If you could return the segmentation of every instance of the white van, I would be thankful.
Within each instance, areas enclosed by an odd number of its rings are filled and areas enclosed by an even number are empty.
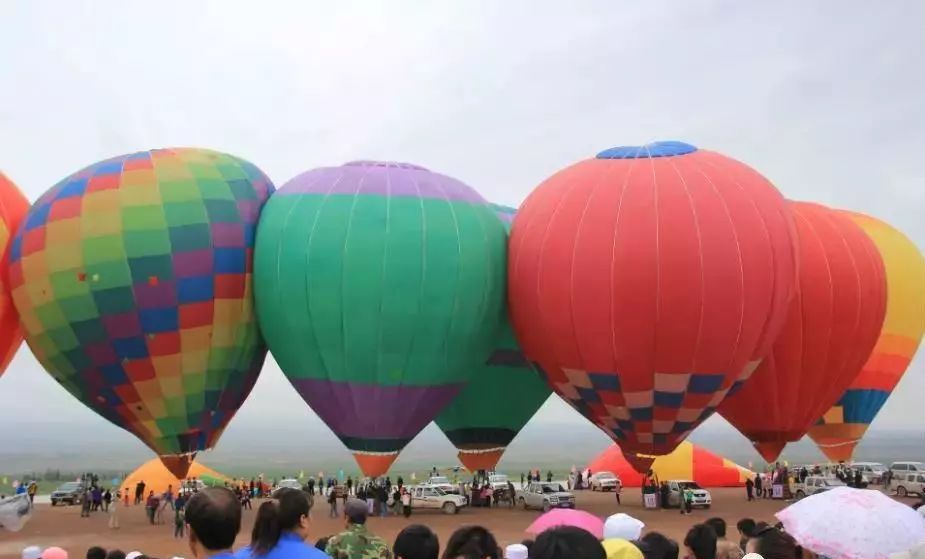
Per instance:
[[[921,462],[901,461],[899,462],[895,462],[891,464],[890,469],[893,479],[897,479],[904,478],[907,473],[916,473],[925,472],[925,465]]]
[[[925,473],[920,472],[918,473],[908,473],[897,477],[892,481],[896,488],[896,494],[900,497],[905,497],[910,494],[915,494],[922,495],[925,487]]]

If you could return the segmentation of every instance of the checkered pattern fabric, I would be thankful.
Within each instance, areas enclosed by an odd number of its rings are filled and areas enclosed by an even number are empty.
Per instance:
[[[75,397],[113,423],[134,434],[160,455],[188,454],[211,447],[253,387],[266,354],[254,316],[251,279],[254,238],[259,211],[274,188],[268,178],[252,164],[226,154],[201,149],[165,149],[129,154],[97,163],[62,180],[34,204],[15,237],[10,252],[10,280],[14,299],[28,344],[48,372]]]
[[[621,444],[642,445],[652,449],[654,454],[668,454],[699,424],[711,415],[730,387],[725,382],[726,374],[667,374],[655,373],[653,390],[629,391],[622,389],[621,374],[614,372],[594,372],[572,369],[561,369],[551,373],[535,363],[536,367],[553,387],[570,405]]]

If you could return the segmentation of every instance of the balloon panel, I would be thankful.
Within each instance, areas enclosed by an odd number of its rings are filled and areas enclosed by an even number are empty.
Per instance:
[[[29,208],[29,204],[26,198],[13,182],[0,171],[0,376],[4,372],[21,344],[23,338],[19,323],[18,315],[13,304],[11,296],[11,289],[8,281],[9,265],[9,251],[12,239],[19,225]]]

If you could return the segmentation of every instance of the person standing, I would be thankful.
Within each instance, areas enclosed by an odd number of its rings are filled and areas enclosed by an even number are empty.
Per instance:
[[[141,504],[144,496],[145,484],[143,480],[137,483],[135,489],[135,493],[134,504],[137,505]]]
[[[353,493],[353,481],[351,476],[348,476],[346,482],[346,491],[347,495],[352,495]]]
[[[34,503],[34,499],[37,492],[38,486],[36,482],[33,479],[28,485],[27,493],[30,501],[30,503]]]
[[[118,519],[117,510],[121,496],[121,490],[117,490],[115,498],[108,507],[109,515],[109,520],[108,525],[110,529],[119,529],[119,523]],[[129,492],[126,489],[126,498]]]
[[[407,488],[403,488],[402,491],[401,498],[403,515],[405,518],[409,518],[412,512],[412,504],[411,493]]]
[[[183,538],[185,535],[185,526],[186,522],[185,517],[185,499],[182,495],[178,497],[173,505],[174,509],[174,538],[179,539]]]
[[[103,511],[108,512],[113,499],[113,497],[110,489],[108,487],[103,496]]]
[[[337,497],[336,492],[332,491],[328,493],[327,501],[330,507],[329,518],[338,518],[337,503]]]
[[[81,517],[89,517],[91,508],[92,500],[92,490],[88,487],[83,491],[83,495],[81,505]]]
[[[749,502],[754,500],[753,492],[754,488],[754,483],[751,478],[747,478],[745,484],[747,499]]]
[[[764,498],[763,489],[763,484],[762,477],[760,473],[756,473],[754,482],[754,486],[757,493],[758,498]]]
[[[349,499],[345,508],[346,530],[330,538],[326,547],[326,553],[334,559],[392,559],[392,554],[387,544],[380,538],[371,533],[366,526],[367,514],[367,508],[364,503],[356,499]]]
[[[615,496],[618,506],[622,504],[621,503],[622,483],[618,481],[615,486],[614,489]]]

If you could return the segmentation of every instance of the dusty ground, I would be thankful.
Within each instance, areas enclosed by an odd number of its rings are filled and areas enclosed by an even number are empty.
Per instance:
[[[18,534],[0,533],[0,558],[18,557],[21,550],[28,545],[61,546],[68,550],[72,558],[82,559],[88,547],[98,545],[108,549],[118,548],[126,551],[139,550],[153,556],[168,559],[174,556],[189,557],[186,541],[172,539],[172,525],[151,526],[147,523],[143,507],[119,508],[120,530],[109,530],[107,514],[97,512],[89,519],[79,518],[79,507],[53,507],[38,504],[31,522]],[[625,512],[645,521],[648,530],[659,531],[673,538],[682,539],[690,526],[712,516],[720,516],[730,524],[730,535],[734,537],[736,521],[744,517],[772,521],[774,512],[786,506],[785,502],[768,500],[749,503],[744,500],[744,489],[715,489],[711,491],[714,505],[710,510],[695,510],[692,516],[682,516],[676,511],[644,510],[641,504],[638,490],[626,489],[623,495],[623,505],[618,507],[612,494],[579,492],[577,500],[580,508],[604,517],[615,512]],[[395,517],[370,519],[369,527],[390,543],[401,529],[412,522],[426,524],[438,533],[441,543],[445,542],[456,528],[462,525],[479,524],[488,527],[503,545],[517,542],[527,536],[523,530],[541,513],[516,509],[465,509],[456,516],[447,516],[437,512],[417,512],[409,519]],[[342,529],[343,521],[327,518],[328,509],[325,503],[313,510],[313,538],[334,534]],[[242,534],[238,538],[239,547],[247,544],[257,504],[252,511],[245,511]]]

